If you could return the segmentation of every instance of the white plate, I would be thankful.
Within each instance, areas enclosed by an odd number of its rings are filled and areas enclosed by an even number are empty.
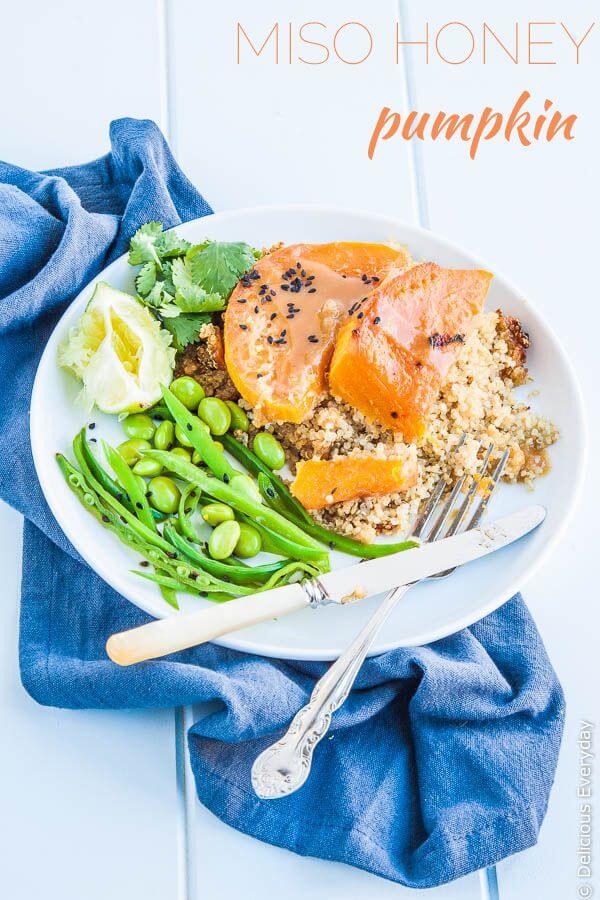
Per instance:
[[[552,471],[538,482],[533,493],[523,486],[504,486],[492,503],[492,516],[507,513],[533,500],[548,507],[547,521],[532,536],[482,561],[468,565],[446,581],[418,586],[408,593],[380,633],[372,651],[374,655],[396,647],[424,644],[455,632],[490,613],[520,589],[556,545],[571,516],[582,479],[585,456],[585,428],[580,394],[572,368],[559,342],[537,310],[505,279],[496,272],[486,305],[488,309],[500,308],[520,318],[533,339],[528,361],[535,385],[520,389],[525,397],[535,388],[540,394],[528,401],[557,424],[563,437],[551,450]],[[79,389],[76,380],[56,366],[57,345],[82,312],[98,279],[124,290],[133,288],[133,271],[123,256],[110,265],[77,297],[60,320],[41,358],[34,386],[31,409],[31,440],[36,470],[49,506],[69,539],[92,568],[116,590],[156,618],[177,613],[165,604],[156,587],[129,572],[138,557],[86,513],[64,482],[53,457],[57,449],[70,456],[70,442],[84,421],[73,401]],[[417,260],[432,260],[444,266],[481,267],[483,263],[437,235],[395,220],[356,211],[304,206],[272,206],[216,214],[180,226],[177,232],[194,243],[204,239],[243,240],[259,247],[279,242],[323,242],[337,240],[382,241],[395,240],[408,245]],[[329,607],[316,611],[308,610],[233,634],[217,642],[231,648],[281,658],[320,660],[335,658],[344,649],[376,607],[379,598],[371,598],[346,608]],[[98,434],[116,443],[124,438],[115,418],[93,412]],[[181,608],[195,609],[209,601],[185,597]],[[336,554],[335,565],[351,564],[356,561]]]

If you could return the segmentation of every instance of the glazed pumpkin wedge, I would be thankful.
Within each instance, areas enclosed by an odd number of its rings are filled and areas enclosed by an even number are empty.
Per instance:
[[[241,395],[254,409],[254,421],[258,425],[268,421],[300,423],[307,417],[326,388],[326,373],[338,329],[353,308],[392,271],[403,271],[410,262],[404,250],[377,243],[338,242],[326,244],[298,244],[279,248],[258,260],[253,270],[244,276],[232,293],[224,319],[225,362],[230,376]]]
[[[471,329],[475,316],[481,312],[492,276],[486,271],[444,269],[433,263],[424,263],[388,279],[370,294],[339,331],[329,373],[329,386],[333,395],[347,402],[370,419],[401,433],[407,442],[417,440],[425,433],[426,421],[447,374]]]
[[[290,487],[292,493],[306,509],[320,509],[334,504],[367,496],[382,495],[406,490],[414,485],[417,479],[417,467],[416,454],[410,454],[402,459],[383,459],[372,457],[346,457],[329,460],[318,460],[314,459],[298,462],[296,478]]]

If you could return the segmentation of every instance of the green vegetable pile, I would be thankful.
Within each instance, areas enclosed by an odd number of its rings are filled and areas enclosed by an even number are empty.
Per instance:
[[[55,456],[68,485],[88,511],[142,557],[137,575],[157,583],[166,601],[178,609],[177,593],[201,596],[220,602],[329,571],[329,548],[361,557],[378,557],[416,546],[413,542],[382,545],[365,545],[325,529],[313,520],[274,471],[284,465],[285,457],[281,444],[268,432],[257,433],[250,449],[240,438],[250,427],[245,411],[235,403],[205,396],[202,387],[193,378],[181,377],[162,389],[163,400],[147,412],[128,415],[122,423],[127,439],[116,448],[101,442],[111,475],[96,456],[84,428],[73,438],[74,465],[60,452]],[[262,550],[278,558],[261,566],[246,563]],[[150,254],[152,247],[163,266],[165,258],[150,239],[140,244]],[[233,466],[230,456],[244,467],[245,472]]]
[[[133,266],[141,266],[135,278],[136,291],[141,302],[146,305],[172,335],[175,349],[181,351],[190,343],[196,341],[200,327],[211,320],[211,313],[222,311],[230,294],[242,275],[251,268],[259,253],[243,242],[208,241],[194,246],[173,231],[164,231],[161,222],[150,222],[143,225],[131,239],[128,261]]]

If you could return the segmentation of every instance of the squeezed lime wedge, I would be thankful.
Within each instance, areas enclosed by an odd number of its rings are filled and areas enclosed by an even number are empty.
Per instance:
[[[114,414],[138,411],[152,406],[161,396],[160,385],[171,383],[176,351],[171,346],[172,335],[160,326],[159,322],[132,296],[117,290],[104,282],[99,282],[82,316],[59,347],[58,356],[59,365],[72,371],[83,383],[82,398],[89,409],[95,404],[101,411]]]

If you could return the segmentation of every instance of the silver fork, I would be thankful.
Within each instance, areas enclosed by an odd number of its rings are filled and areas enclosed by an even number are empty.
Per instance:
[[[261,799],[277,799],[293,793],[303,785],[309,776],[314,749],[328,731],[333,713],[343,705],[378,632],[393,610],[413,584],[397,586],[389,592],[371,618],[348,648],[316,683],[309,701],[294,717],[285,735],[279,740],[265,749],[255,760],[251,771],[252,786]],[[447,489],[445,478],[440,477],[413,530],[413,538],[421,542],[430,542],[476,526],[483,516],[507,464],[509,452],[505,451],[496,466],[488,489],[467,522],[480,479],[485,475],[493,448],[491,443],[485,452],[477,477],[473,478],[449,526],[446,528],[458,498],[465,486],[468,476],[463,474],[454,484],[447,499],[443,499]],[[450,569],[426,580],[437,580],[450,576],[455,569]],[[459,447],[466,440],[463,434]]]

